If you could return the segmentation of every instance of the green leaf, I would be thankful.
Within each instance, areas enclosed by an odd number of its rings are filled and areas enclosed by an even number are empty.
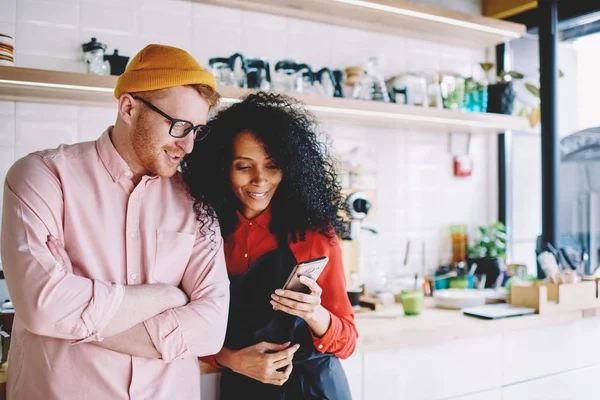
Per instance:
[[[520,117],[527,117],[527,111],[525,107],[521,107],[519,110],[517,115]]]
[[[512,77],[510,78],[517,79],[523,79],[524,77],[524,75],[518,72],[514,71],[510,71],[509,73],[508,71],[508,75]]]
[[[506,229],[505,225],[502,222],[498,221],[494,223],[490,226],[491,229],[501,231],[505,231]]]
[[[499,239],[502,240],[506,240],[507,236],[506,233],[500,230],[498,230],[495,232],[495,236]]]
[[[489,72],[494,66],[494,64],[492,63],[480,63],[480,65],[484,72]]]
[[[530,93],[539,98],[540,96],[540,89],[534,85],[529,83],[525,83],[525,86]]]

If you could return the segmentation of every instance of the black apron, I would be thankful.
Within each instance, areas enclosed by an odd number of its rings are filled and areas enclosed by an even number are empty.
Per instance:
[[[288,380],[283,386],[265,384],[227,369],[222,372],[220,386],[220,400],[302,400],[307,399],[350,400],[351,396],[346,376],[339,359],[330,353],[321,353],[316,350],[308,325],[303,319],[273,309],[270,303],[271,297],[275,290],[283,286],[297,262],[286,240],[279,240],[279,248],[260,257],[243,274],[230,276],[230,305],[227,331],[224,346],[233,350],[237,350],[263,342],[282,344],[288,342],[301,345],[293,358],[293,369]]]

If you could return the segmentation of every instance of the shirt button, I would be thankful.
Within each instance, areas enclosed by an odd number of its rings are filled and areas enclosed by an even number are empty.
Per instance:
[[[323,345],[319,345],[318,348],[318,349],[322,349],[323,347]]]
[[[131,279],[134,280],[138,277],[137,276],[135,273],[132,273],[130,276]]]
[[[253,223],[251,222],[249,224],[251,227]]]
[[[248,256],[247,252],[244,256],[246,259]]]

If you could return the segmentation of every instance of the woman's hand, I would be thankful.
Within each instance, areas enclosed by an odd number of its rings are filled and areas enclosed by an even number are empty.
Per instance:
[[[289,346],[290,342],[283,344],[275,344],[263,342],[257,344],[237,351],[224,348],[215,357],[216,362],[226,367],[237,373],[250,377],[263,383],[280,386],[288,380],[293,368],[292,361],[295,353],[298,349],[300,345]],[[277,371],[282,368],[286,368],[282,371]]]
[[[305,320],[313,332],[317,337],[322,337],[326,332],[329,327],[331,321],[331,317],[329,313],[325,308],[321,306],[321,298],[322,290],[315,280],[302,275],[299,280],[310,289],[310,293],[308,294],[286,290],[277,289],[271,297],[271,304],[275,310],[279,310],[291,315],[297,316]]]

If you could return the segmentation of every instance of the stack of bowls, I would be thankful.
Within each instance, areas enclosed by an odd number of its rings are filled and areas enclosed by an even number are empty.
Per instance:
[[[10,66],[14,65],[14,41],[13,37],[5,34],[0,33],[0,66]]]

